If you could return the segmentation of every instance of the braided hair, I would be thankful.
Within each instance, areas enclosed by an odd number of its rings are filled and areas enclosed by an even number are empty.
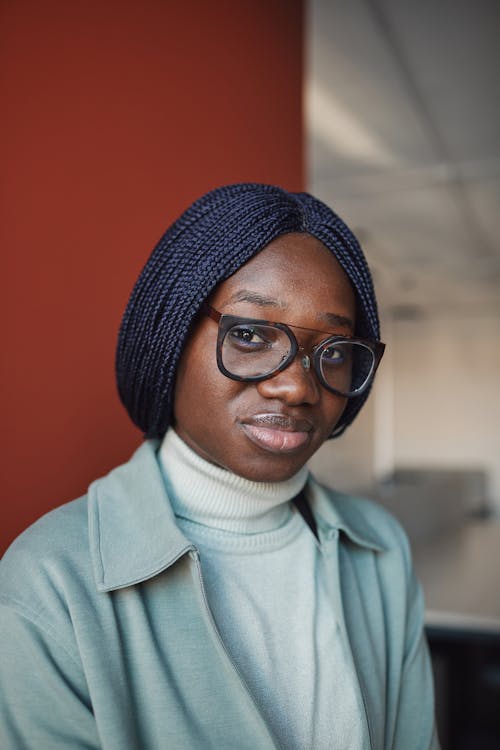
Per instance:
[[[149,437],[163,437],[172,419],[176,370],[192,325],[203,303],[218,284],[225,280],[278,236],[288,233],[304,232],[316,237],[332,252],[348,276],[356,296],[356,336],[378,340],[380,336],[376,299],[369,269],[357,239],[337,215],[323,203],[307,193],[291,193],[278,187],[263,184],[243,183],[216,188],[195,201],[163,235],[145,265],[133,289],[121,323],[116,354],[116,374],[120,397],[134,423]],[[331,437],[339,436],[353,420],[366,400],[368,391],[350,399]]]

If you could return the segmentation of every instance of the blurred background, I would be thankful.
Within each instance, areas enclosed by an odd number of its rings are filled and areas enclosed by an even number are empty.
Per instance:
[[[500,748],[500,593],[497,582],[500,566],[500,133],[500,4],[492,0],[422,0],[310,0],[307,6],[308,22],[305,97],[308,189],[334,207],[359,235],[372,267],[379,298],[383,337],[388,346],[371,399],[345,437],[324,446],[311,464],[326,484],[376,497],[402,521],[412,541],[416,567],[426,595],[428,633],[434,661],[440,735],[443,748],[482,750]]]
[[[20,531],[48,509],[83,493],[91,480],[127,458],[142,437],[129,423],[115,393],[113,363],[117,328],[133,282],[159,236],[193,199],[218,184],[251,180],[281,184],[291,190],[308,189],[331,205],[358,234],[373,269],[387,351],[370,401],[345,436],[324,446],[312,462],[313,470],[329,485],[374,496],[401,519],[410,537],[427,604],[427,623],[436,677],[439,725],[443,748],[483,750],[500,747],[500,596],[496,582],[500,561],[500,99],[500,4],[495,0],[264,0],[248,3],[231,0],[119,0],[76,2],[57,0],[5,0],[0,6],[0,88],[2,117],[0,205],[3,293],[2,441],[3,493],[0,553]]]
[[[483,505],[500,515],[500,339],[500,49],[497,41],[500,30],[499,2],[452,0],[413,2],[389,0],[310,0],[306,88],[308,188],[334,206],[358,232],[373,267],[388,355],[381,372],[373,412],[357,425],[364,438],[371,433],[370,445],[362,444],[365,476],[360,477],[357,456],[346,439],[343,446],[356,460],[346,480],[373,482],[404,468],[454,469],[482,474]],[[359,435],[349,435],[359,447]]]

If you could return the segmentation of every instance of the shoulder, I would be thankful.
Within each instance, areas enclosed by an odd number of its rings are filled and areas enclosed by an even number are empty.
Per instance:
[[[23,638],[28,638],[29,648],[38,649],[34,644],[42,639],[45,644],[42,648],[50,650],[55,643],[74,660],[78,661],[78,646],[75,638],[74,625],[82,610],[96,605],[92,566],[89,552],[87,510],[87,499],[83,496],[48,513],[23,532],[8,549],[0,563],[0,632],[3,643],[23,643]]]
[[[411,566],[411,556],[409,543],[406,533],[397,519],[388,511],[378,503],[368,498],[342,493],[321,484],[311,477],[309,483],[313,506],[319,515],[329,523],[338,527],[352,542],[373,548],[377,552],[391,554],[396,554],[403,558],[406,566]]]
[[[156,456],[156,442],[148,441],[140,446],[129,460],[93,482],[85,496],[61,506],[42,517],[17,538],[8,550],[0,564],[0,598],[3,603],[9,602],[32,610],[37,607],[48,612],[52,605],[59,612],[86,601],[95,600],[99,591],[125,586],[133,581],[144,580],[161,567],[160,563],[167,555],[164,545],[176,535],[171,531],[174,523]]]
[[[66,549],[74,549],[76,541],[81,547],[82,539],[88,527],[87,516],[87,495],[62,505],[50,511],[41,517],[18,536],[7,550],[0,564],[0,570],[13,564],[32,559],[38,562],[48,557],[63,553]]]
[[[3,604],[34,610],[49,608],[51,599],[59,598],[58,589],[64,589],[66,579],[84,580],[92,576],[89,552],[87,509],[87,498],[85,496],[56,508],[43,516],[21,534],[8,549],[0,563],[0,598]]]
[[[43,516],[21,534],[10,546],[0,564],[0,595],[11,588],[14,582],[22,581],[24,585],[33,576],[62,576],[65,571],[82,576],[90,575],[92,525],[101,508],[109,518],[110,536],[116,535],[120,524],[128,512],[123,500],[132,494],[132,504],[151,480],[156,446],[153,440],[141,446],[128,461],[114,468],[107,474],[95,480],[90,486],[86,495],[58,507]]]

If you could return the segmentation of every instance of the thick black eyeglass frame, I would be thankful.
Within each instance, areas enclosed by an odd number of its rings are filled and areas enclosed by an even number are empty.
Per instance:
[[[207,303],[202,303],[201,312],[208,316],[218,324],[218,331],[216,355],[218,367],[222,374],[231,379],[242,382],[261,382],[270,378],[284,370],[293,362],[299,351],[305,351],[304,347],[300,346],[291,328],[312,332],[323,333],[327,332],[279,322],[244,317],[221,313]],[[385,344],[380,341],[332,334],[310,350],[310,358],[315,374],[323,387],[334,394],[347,398],[352,398],[362,395],[372,382],[385,350]],[[239,376],[227,370],[222,362],[222,345],[228,331],[234,326],[243,324],[254,325],[264,325],[277,328],[286,333],[291,345],[289,356],[275,368],[265,375],[249,376]],[[362,386],[351,393],[345,394],[329,385],[322,375],[320,364],[321,355],[324,347],[333,343],[358,343],[363,345],[371,351],[373,356],[373,364],[370,372]]]

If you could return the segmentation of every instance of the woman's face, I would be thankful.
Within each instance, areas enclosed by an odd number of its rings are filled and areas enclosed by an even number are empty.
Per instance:
[[[174,426],[179,436],[204,459],[246,478],[256,481],[282,481],[294,475],[330,435],[345,408],[346,399],[327,391],[318,381],[313,369],[305,370],[299,354],[288,368],[269,379],[255,383],[237,382],[219,372],[216,360],[217,323],[207,317],[202,317],[190,337],[179,364],[174,405]],[[348,278],[331,252],[318,240],[310,235],[295,233],[278,237],[215,290],[209,301],[214,308],[223,313],[290,324],[313,330],[305,331],[293,330],[300,344],[308,351],[330,334],[350,335],[354,333],[355,297]]]

